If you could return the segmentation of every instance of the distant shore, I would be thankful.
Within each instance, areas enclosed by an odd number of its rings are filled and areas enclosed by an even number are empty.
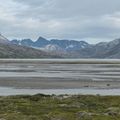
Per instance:
[[[88,59],[90,58],[86,59],[78,59],[80,58],[76,59],[78,58],[74,59],[68,59],[70,58],[66,59],[59,59],[55,58],[49,59],[50,58],[46,59],[42,58],[40,59],[0,59],[0,63],[2,64],[3,63],[18,63],[16,64],[21,63],[27,63],[25,64],[30,63],[32,63],[39,64],[37,63],[42,64],[120,64],[120,59]]]

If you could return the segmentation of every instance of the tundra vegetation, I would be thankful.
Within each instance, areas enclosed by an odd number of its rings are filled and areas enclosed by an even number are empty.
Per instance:
[[[101,96],[97,95],[95,96],[85,95],[87,96],[81,95],[72,95],[74,96],[68,95],[58,95],[60,96],[52,95],[48,95],[38,94],[33,96],[27,95],[10,96],[4,97],[0,97],[0,120],[120,120],[120,96]]]

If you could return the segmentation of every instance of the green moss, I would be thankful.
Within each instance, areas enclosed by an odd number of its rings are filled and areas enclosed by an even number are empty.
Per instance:
[[[79,95],[73,96],[57,96],[53,95],[53,96],[39,94],[37,95],[32,96],[26,95],[20,96],[16,96],[0,97],[0,120],[115,120],[120,120],[120,96],[83,96]]]

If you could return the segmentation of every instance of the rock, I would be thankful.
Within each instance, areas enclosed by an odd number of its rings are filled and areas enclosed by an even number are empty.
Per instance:
[[[78,112],[77,115],[78,118],[88,120],[92,120],[92,117],[93,113],[83,112]]]
[[[120,114],[120,108],[116,107],[111,107],[107,109],[105,115],[116,116]]]

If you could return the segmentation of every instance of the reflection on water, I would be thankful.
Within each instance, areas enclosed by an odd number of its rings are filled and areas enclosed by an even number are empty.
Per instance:
[[[90,89],[86,88],[76,89],[17,89],[5,87],[0,87],[0,96],[16,95],[32,95],[40,93],[42,94],[53,95],[51,94],[59,95],[63,94],[76,95],[74,94],[79,95],[77,94],[84,95],[99,95],[97,94],[102,95],[120,95],[120,89]]]

